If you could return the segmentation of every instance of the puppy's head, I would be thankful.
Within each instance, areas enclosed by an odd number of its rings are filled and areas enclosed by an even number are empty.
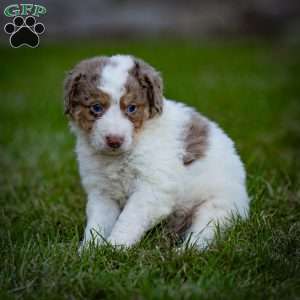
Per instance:
[[[132,148],[134,140],[137,138],[145,123],[150,119],[161,114],[163,108],[162,81],[160,75],[149,65],[142,61],[131,56],[119,55],[109,57],[98,57],[82,61],[70,72],[65,81],[65,113],[69,115],[72,125],[87,137],[90,144],[98,151],[109,154],[117,154],[128,151]]]

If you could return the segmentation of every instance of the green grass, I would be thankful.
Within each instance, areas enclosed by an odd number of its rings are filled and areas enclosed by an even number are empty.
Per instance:
[[[0,47],[0,171],[0,246],[0,298],[31,299],[256,299],[300,299],[300,294],[300,124],[300,65],[299,48],[258,42],[214,43],[187,43],[165,42],[88,44],[83,42],[60,45],[43,45],[36,49]],[[252,198],[250,219],[245,222],[238,221],[211,249],[204,253],[198,253],[191,250],[180,256],[173,249],[173,241],[160,226],[151,231],[140,244],[128,251],[117,251],[108,246],[94,251],[80,258],[77,254],[77,247],[83,232],[85,217],[84,210],[85,196],[80,184],[74,152],[74,139],[69,132],[62,105],[62,83],[65,72],[80,59],[101,54],[132,53],[148,61],[161,70],[165,81],[165,93],[168,97],[184,101],[218,122],[235,141],[248,171],[248,189]]]

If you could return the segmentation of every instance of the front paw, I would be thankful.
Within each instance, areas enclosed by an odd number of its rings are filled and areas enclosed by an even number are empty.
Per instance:
[[[111,236],[107,239],[107,242],[113,246],[114,247],[118,249],[130,248],[132,245],[132,243],[128,240],[123,239]]]
[[[89,239],[85,239],[82,241],[80,243],[78,250],[78,254],[80,255],[85,251],[89,249],[98,248],[96,247],[101,247],[103,245],[107,244],[107,243],[104,238],[98,237],[99,238]]]

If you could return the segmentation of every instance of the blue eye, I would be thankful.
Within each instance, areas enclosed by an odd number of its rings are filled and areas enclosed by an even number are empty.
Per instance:
[[[134,113],[136,111],[137,107],[135,104],[130,104],[129,106],[128,104],[127,111],[129,113]]]
[[[97,114],[99,114],[103,112],[103,107],[99,104],[97,103],[91,106],[91,111]]]

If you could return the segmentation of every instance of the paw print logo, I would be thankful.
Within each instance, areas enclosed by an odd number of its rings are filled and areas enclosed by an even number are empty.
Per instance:
[[[13,48],[17,48],[25,45],[34,48],[38,46],[40,40],[39,36],[45,31],[45,26],[41,23],[37,23],[35,18],[32,16],[27,16],[25,20],[22,16],[16,16],[11,23],[7,23],[4,28],[4,31],[8,34],[10,34],[10,43]]]

